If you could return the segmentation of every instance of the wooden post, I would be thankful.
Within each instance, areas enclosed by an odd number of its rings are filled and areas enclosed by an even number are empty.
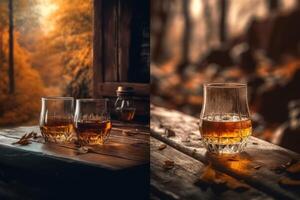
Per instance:
[[[13,94],[15,91],[14,71],[14,36],[13,32],[14,27],[13,16],[13,0],[9,0],[8,4],[9,16],[9,66],[8,70],[9,84],[9,94]]]
[[[98,86],[98,84],[104,82],[104,74],[102,66],[103,66],[103,52],[102,50],[104,45],[103,44],[103,38],[102,34],[103,30],[102,19],[102,1],[100,0],[94,0],[94,14],[93,21],[94,27],[93,32],[94,30],[93,37],[93,87],[94,95],[97,94]]]

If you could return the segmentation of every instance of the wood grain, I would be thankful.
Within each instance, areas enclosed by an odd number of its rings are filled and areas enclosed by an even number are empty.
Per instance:
[[[141,125],[135,125],[122,129],[121,122],[116,130],[113,130],[110,139],[107,144],[101,147],[93,148],[93,151],[85,154],[77,154],[77,149],[74,144],[63,144],[45,143],[43,138],[32,139],[29,145],[22,146],[13,144],[21,138],[23,134],[33,131],[39,133],[39,127],[21,127],[0,129],[0,199],[93,199],[99,197],[106,199],[144,199],[148,198],[149,188],[149,127]],[[134,131],[134,134],[124,134],[123,131]],[[142,134],[138,133],[140,129]],[[130,178],[130,184],[127,183]]]
[[[288,150],[253,137],[249,137],[248,145],[244,153],[231,157],[218,157],[208,154],[201,142],[200,134],[198,128],[198,119],[195,118],[176,111],[166,109],[153,106],[151,108],[151,136],[167,144],[191,157],[204,163],[211,163],[217,169],[239,180],[243,180],[250,185],[262,191],[275,198],[290,199],[299,199],[300,195],[299,191],[285,188],[282,188],[278,183],[279,179],[286,176],[286,174],[278,174],[274,172],[274,168],[286,163],[292,159],[300,160],[300,158],[298,154]],[[166,128],[175,131],[175,137],[167,137],[165,133]],[[262,166],[258,169],[254,168],[258,165]]]
[[[94,28],[93,29],[93,93],[96,94],[97,92],[97,84],[104,81],[103,70],[102,65],[103,67],[103,39],[102,34],[103,36],[102,19],[102,1],[97,0],[99,1],[93,1],[94,5],[93,24]]]
[[[177,150],[172,147],[167,145],[166,149],[158,150],[159,146],[164,143],[152,137],[150,141],[151,145],[151,186],[154,193],[159,196],[169,195],[171,199],[232,199],[236,198],[241,199],[274,199],[250,186],[249,185],[250,189],[242,193],[236,192],[231,190],[223,191],[218,193],[210,189],[205,190],[200,187],[197,183],[204,168],[205,164],[186,155]],[[175,162],[175,167],[172,169],[167,171],[163,169],[163,164],[165,160],[171,160]],[[168,194],[165,194],[165,191],[168,191]]]
[[[116,170],[132,167],[149,163],[149,135],[143,134],[139,136],[138,131],[131,135],[121,133],[123,132],[113,130],[107,144],[101,147],[93,147],[93,152],[90,153],[77,155],[77,147],[73,144],[61,144],[45,143],[43,139],[35,140],[31,140],[31,144],[25,146],[13,145],[12,143],[17,141],[26,133],[33,131],[40,134],[39,127],[19,127],[17,128],[0,130],[0,145],[4,148],[10,148],[24,151],[30,153],[43,154],[44,156],[48,156],[54,159],[64,159],[73,162],[81,162],[85,164],[107,169]]]

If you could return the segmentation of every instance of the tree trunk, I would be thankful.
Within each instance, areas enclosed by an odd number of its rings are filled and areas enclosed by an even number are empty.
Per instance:
[[[160,30],[155,36],[155,42],[151,56],[153,61],[159,63],[163,60],[165,56],[164,47],[164,42],[168,29],[168,25],[170,16],[172,11],[169,10],[172,2],[168,1],[170,0],[165,1],[161,1],[157,0],[152,6],[156,6],[157,7],[152,9],[157,9],[157,11],[156,12],[159,18],[161,25],[160,24],[161,29]]]
[[[178,72],[181,73],[183,72],[186,67],[189,63],[189,51],[190,47],[191,31],[191,22],[189,14],[190,0],[184,0],[183,3],[183,13],[185,25],[184,29],[182,45],[182,61],[178,68]]]
[[[226,36],[227,38],[226,32],[227,34],[226,25],[227,9],[227,4],[226,0],[221,0],[219,1],[220,15],[220,27],[219,34],[220,42],[223,43],[226,41]]]
[[[204,0],[202,1],[203,5],[203,9],[204,15],[200,15],[201,19],[200,19],[201,21],[203,16],[204,16],[204,20],[206,29],[205,32],[206,30],[205,36],[206,48],[207,50],[210,46],[212,40],[214,29],[213,21],[212,20],[212,16],[209,4],[209,0]]]
[[[14,72],[14,36],[13,31],[14,27],[13,18],[13,0],[9,0],[8,6],[9,14],[9,66],[8,70],[9,84],[9,93],[12,94],[14,93],[15,89]]]
[[[0,27],[0,70],[2,68],[4,63],[4,60],[3,49],[4,51],[3,46],[3,32]]]
[[[277,11],[279,7],[279,1],[277,0],[269,0],[268,3],[269,10],[270,12]]]

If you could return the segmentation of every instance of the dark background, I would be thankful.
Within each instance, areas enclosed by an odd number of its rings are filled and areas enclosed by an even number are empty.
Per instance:
[[[163,1],[153,0],[151,6],[151,60],[152,100],[153,104],[179,110],[198,117],[202,107],[202,83],[207,82],[248,82],[249,100],[254,128],[253,135],[294,150],[300,152],[297,144],[300,142],[300,58],[300,3],[296,0],[187,0],[169,0]]]

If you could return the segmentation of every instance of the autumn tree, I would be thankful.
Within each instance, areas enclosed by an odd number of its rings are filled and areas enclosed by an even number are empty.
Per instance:
[[[42,80],[40,78],[39,74],[36,70],[32,68],[30,60],[28,51],[20,46],[18,42],[19,34],[15,29],[14,32],[14,53],[15,75],[16,84],[15,85],[15,91],[13,95],[9,95],[8,86],[9,80],[7,75],[8,67],[9,42],[8,21],[8,14],[7,5],[8,1],[1,1],[0,6],[0,32],[1,46],[0,51],[2,55],[1,59],[0,74],[0,125],[12,125],[22,123],[27,123],[34,119],[38,119],[38,115],[40,108],[40,98],[43,94],[43,88],[44,88]],[[37,121],[33,122],[37,124]]]
[[[92,5],[91,1],[83,0],[56,0],[57,8],[58,8],[50,17],[54,24],[54,28],[43,40],[43,42],[47,48],[47,57],[55,55],[55,59],[49,62],[48,68],[54,67],[58,65],[62,67],[62,74],[60,77],[61,85],[68,85],[64,90],[66,94],[76,97],[87,97],[91,96],[92,87],[91,89],[92,69]]]

